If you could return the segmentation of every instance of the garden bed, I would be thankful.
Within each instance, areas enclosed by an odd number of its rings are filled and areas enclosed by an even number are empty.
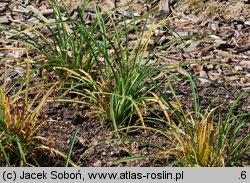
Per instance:
[[[190,0],[177,4],[169,17],[162,17],[158,10],[157,1],[144,1],[127,3],[123,1],[116,6],[112,1],[104,1],[100,4],[100,10],[91,3],[82,10],[76,8],[79,2],[66,1],[65,4],[69,11],[66,15],[65,10],[56,3],[53,8],[48,1],[24,2],[10,5],[5,1],[0,4],[4,7],[0,17],[1,28],[0,51],[0,83],[4,92],[10,99],[10,114],[18,115],[17,110],[26,111],[25,104],[36,99],[29,111],[42,112],[37,118],[37,124],[43,124],[35,133],[41,137],[38,141],[44,146],[28,146],[25,160],[21,154],[18,161],[10,160],[12,166],[66,166],[65,162],[73,166],[176,166],[249,166],[250,92],[250,5],[233,0],[225,2],[210,1],[205,3],[195,0]],[[228,132],[223,135],[232,140],[239,124],[243,126],[237,131],[235,143],[231,144],[225,140],[225,144],[220,147],[225,149],[225,154],[229,153],[226,149],[234,148],[240,139],[246,138],[237,150],[248,149],[240,157],[234,156],[217,157],[211,149],[211,156],[215,156],[215,160],[194,162],[189,150],[175,139],[173,128],[185,144],[190,143],[188,138],[211,139],[211,145],[196,139],[206,149],[209,145],[213,150],[220,146],[214,138],[220,138],[214,134],[225,132],[215,130],[221,128]],[[190,121],[190,126],[196,128],[191,135],[185,129],[185,121]],[[185,151],[191,163],[177,163],[179,158],[184,161]],[[231,127],[221,127],[219,121],[236,125]],[[208,123],[197,127],[191,125],[194,121]],[[12,153],[16,140],[12,147],[7,143],[4,147]],[[54,34],[60,27],[62,31],[61,38]],[[217,162],[216,158],[224,158],[228,163]],[[0,166],[8,165],[3,157]],[[135,84],[139,85],[133,90],[127,89]],[[44,106],[36,110],[44,98]],[[175,147],[183,148],[183,151],[174,151]],[[133,60],[138,57],[140,62],[134,64]],[[179,125],[183,123],[184,132],[177,128],[183,129]],[[196,149],[199,156],[206,156],[200,152]],[[51,95],[43,98],[49,90]],[[121,60],[129,64],[124,66]],[[67,153],[72,161],[66,158]],[[22,102],[22,94],[26,96]],[[240,7],[242,11],[235,11]],[[217,10],[212,12],[211,7]],[[214,114],[210,113],[215,108]],[[76,38],[80,34],[84,36]],[[37,164],[32,158],[36,158]],[[16,150],[20,151],[19,145]],[[57,19],[55,24],[55,14]]]

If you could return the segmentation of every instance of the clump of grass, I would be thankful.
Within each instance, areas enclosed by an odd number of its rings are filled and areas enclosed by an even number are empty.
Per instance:
[[[155,98],[149,100],[159,106],[158,110],[162,110],[162,114],[155,117],[148,117],[144,119],[147,125],[148,122],[158,124],[157,128],[148,126],[144,128],[150,131],[153,131],[160,134],[166,138],[167,146],[165,150],[160,150],[156,155],[157,158],[167,159],[168,166],[195,167],[221,167],[244,166],[245,157],[249,153],[250,143],[250,134],[248,129],[246,129],[246,123],[249,122],[250,113],[239,113],[235,115],[233,112],[240,99],[250,91],[244,92],[234,101],[226,114],[221,113],[220,106],[213,108],[209,106],[205,109],[203,109],[199,106],[198,95],[194,84],[190,76],[189,78],[192,84],[193,96],[193,111],[184,107],[177,96],[170,82],[168,84],[175,100],[171,101],[167,98],[158,85],[155,86],[161,94],[161,98],[154,94]],[[131,130],[140,129],[143,127],[137,126],[127,126],[129,127],[120,128],[120,130]],[[127,160],[133,160],[132,156]],[[144,159],[142,157],[135,157],[135,159],[140,158]],[[126,158],[120,161],[127,161]]]
[[[92,68],[92,64],[89,60],[88,55],[88,49],[90,49],[86,47],[86,41],[87,37],[83,35],[83,31],[89,32],[90,36],[93,32],[93,25],[91,26],[86,25],[83,19],[85,15],[85,9],[87,1],[83,1],[82,10],[78,9],[79,19],[73,19],[67,9],[62,3],[61,7],[56,0],[49,0],[50,3],[53,10],[53,16],[54,20],[53,23],[40,14],[33,12],[32,16],[39,22],[32,26],[24,22],[13,20],[11,20],[15,22],[15,25],[0,25],[6,35],[6,39],[1,37],[1,41],[2,40],[10,42],[18,42],[25,45],[39,54],[39,60],[37,60],[37,64],[40,64],[40,67],[45,67],[48,69],[53,69],[62,81],[67,79],[67,73],[60,69],[54,69],[58,67],[64,67],[72,70],[83,69],[88,71]],[[65,10],[62,13],[62,7]],[[22,27],[21,31],[19,27]]]
[[[166,108],[162,107],[167,121],[169,134],[166,135],[172,147],[168,151],[164,151],[160,154],[172,155],[176,160],[172,165],[179,166],[194,166],[211,167],[238,166],[242,165],[242,160],[243,158],[249,150],[250,144],[250,133],[248,132],[241,133],[250,115],[249,113],[240,113],[236,115],[233,114],[233,110],[243,94],[242,94],[233,103],[227,113],[226,117],[223,117],[221,112],[219,111],[219,107],[212,109],[201,110],[199,107],[199,103],[194,104],[195,107],[193,112],[183,109],[180,104],[179,108],[177,115],[179,124],[175,122],[173,116]],[[198,95],[194,87],[193,90],[194,101],[197,101]],[[181,103],[180,102],[172,88],[171,89],[175,98],[179,104]],[[170,103],[164,95],[165,102]],[[169,84],[170,88],[171,88],[171,84]]]
[[[45,58],[44,66],[54,70],[62,80],[70,77],[71,81],[67,82],[66,90],[71,91],[74,87],[73,92],[83,97],[83,100],[95,110],[101,119],[102,123],[107,120],[112,121],[114,126],[119,125],[132,123],[132,119],[136,114],[143,126],[145,126],[140,109],[143,107],[144,99],[152,89],[145,87],[145,83],[152,78],[157,79],[156,73],[159,68],[156,64],[147,64],[160,48],[145,59],[144,56],[153,50],[148,47],[155,26],[153,22],[151,28],[147,31],[147,21],[142,25],[138,26],[134,19],[128,24],[125,19],[121,28],[121,22],[115,23],[109,13],[101,13],[96,6],[96,20],[91,25],[87,26],[83,20],[86,3],[85,0],[82,9],[78,8],[79,20],[73,20],[66,8],[65,16],[61,11],[60,7],[55,0],[50,1],[53,8],[55,23],[47,22],[44,18],[36,14],[33,15],[41,22],[36,26],[32,27],[22,22],[18,22],[25,28],[17,31],[15,27],[6,27],[11,30],[15,30],[15,32],[8,35],[9,37],[8,41],[18,41],[27,45],[34,49],[37,53],[42,54]],[[137,42],[134,45],[129,42],[129,33],[134,31],[138,38]],[[51,39],[47,38],[41,31],[41,27],[46,27],[47,31],[52,35]],[[111,25],[105,25],[108,19]],[[168,19],[161,21],[161,24],[168,20]],[[63,20],[64,16],[68,20]]]
[[[25,85],[26,86],[25,90],[19,90],[18,93],[10,97],[8,96],[7,91],[11,90],[6,88],[6,77],[7,69],[5,69],[5,76],[4,87],[0,89],[0,156],[1,162],[6,166],[40,166],[40,162],[39,157],[43,156],[47,156],[47,153],[53,152],[55,154],[65,159],[65,166],[68,166],[68,164],[75,167],[77,166],[70,158],[76,134],[76,132],[70,146],[70,149],[67,156],[61,152],[53,148],[44,145],[40,142],[42,141],[46,143],[47,139],[37,134],[42,126],[46,121],[42,122],[40,118],[39,118],[43,107],[45,104],[49,95],[53,92],[55,87],[58,86],[58,82],[54,83],[45,94],[41,96],[42,91],[37,93],[32,99],[29,98],[30,82],[30,74],[29,62],[27,61]]]
[[[143,106],[146,98],[152,88],[145,87],[146,83],[151,79],[155,79],[159,76],[156,74],[159,69],[158,63],[152,64],[147,63],[151,60],[149,55],[145,60],[144,56],[149,49],[148,45],[152,36],[152,32],[155,27],[154,22],[149,30],[146,27],[146,23],[139,27],[133,23],[127,25],[126,21],[122,22],[123,26],[118,27],[109,14],[102,14],[96,7],[97,23],[97,30],[100,35],[99,40],[85,34],[83,34],[90,38],[87,43],[91,50],[90,56],[96,64],[96,70],[95,74],[85,72],[84,70],[80,70],[80,72],[73,72],[67,69],[71,74],[71,77],[79,81],[74,84],[74,88],[69,92],[75,93],[82,97],[82,101],[84,101],[94,109],[99,116],[102,122],[107,121],[112,122],[115,128],[125,124],[130,125],[139,122],[144,126],[143,118],[140,110]],[[138,37],[138,41],[134,45],[129,42],[129,32],[132,28]],[[110,33],[111,27],[110,25],[108,31],[104,22],[106,17],[108,17],[112,25],[113,34]],[[138,117],[139,119],[133,118],[134,117]],[[61,68],[65,70],[67,68]]]
[[[35,157],[35,153],[34,149],[40,146],[39,140],[45,140],[43,137],[35,135],[43,123],[38,124],[38,118],[42,109],[42,106],[45,104],[46,100],[51,93],[54,86],[49,89],[48,91],[37,104],[39,95],[38,93],[30,102],[28,98],[29,88],[29,64],[27,61],[27,68],[26,83],[26,88],[23,95],[16,95],[10,100],[6,93],[5,85],[4,83],[4,88],[0,88],[0,156],[6,166],[10,166],[14,165],[21,166],[31,166],[30,162],[37,163]]]

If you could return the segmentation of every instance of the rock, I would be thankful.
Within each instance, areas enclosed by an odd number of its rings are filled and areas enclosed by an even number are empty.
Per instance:
[[[234,68],[236,69],[234,70],[241,71],[244,69],[240,66],[235,66]]]
[[[213,64],[210,64],[206,65],[206,68],[210,70],[213,69],[214,69],[214,65]]]
[[[244,0],[245,5],[246,4],[250,4],[250,0]]]
[[[99,160],[98,160],[92,165],[95,167],[101,167],[102,166],[102,162]]]
[[[240,62],[239,65],[242,66],[250,68],[250,60],[244,60]]]
[[[243,27],[244,26],[240,24],[236,26],[239,32],[240,31],[241,31]]]
[[[245,21],[244,24],[250,26],[250,19],[249,21]]]
[[[210,82],[208,79],[205,78],[209,78],[208,77],[207,73],[203,70],[201,71],[200,72],[200,77],[202,77],[198,79],[202,82],[200,83],[203,84]]]
[[[2,13],[6,10],[8,3],[1,3],[1,0],[0,3],[0,13]]]
[[[226,78],[230,81],[235,81],[239,79],[237,76],[233,76]]]
[[[218,25],[213,23],[211,25],[211,30],[216,31],[218,30]]]
[[[192,48],[196,48],[201,44],[200,41],[196,41],[198,42],[192,42],[189,47]]]
[[[170,7],[169,0],[160,0],[159,7],[159,14],[158,19],[160,20],[166,18],[170,13]]]
[[[184,32],[178,31],[180,32],[173,32],[173,35],[176,37],[182,37],[190,35],[187,33],[189,32]]]
[[[7,17],[5,16],[0,16],[0,23],[5,24],[9,23],[9,21]]]

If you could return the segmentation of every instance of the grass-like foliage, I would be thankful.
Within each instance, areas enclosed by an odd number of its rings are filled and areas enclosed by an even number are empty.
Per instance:
[[[192,86],[194,101],[193,110],[185,108],[177,96],[170,82],[169,81],[169,86],[175,100],[175,101],[169,100],[163,93],[160,87],[156,86],[162,96],[158,98],[155,94],[155,99],[150,99],[151,102],[157,103],[164,117],[158,115],[157,117],[148,117],[144,119],[146,123],[158,123],[164,126],[155,128],[150,126],[146,126],[145,129],[160,134],[166,138],[167,150],[160,150],[156,155],[157,158],[161,158],[167,160],[167,166],[196,167],[223,167],[240,166],[244,165],[245,158],[249,152],[250,142],[250,136],[249,132],[245,132],[246,124],[249,121],[250,113],[239,113],[235,115],[233,111],[241,98],[249,92],[244,92],[236,99],[228,110],[227,114],[223,114],[220,110],[220,106],[212,109],[209,105],[206,110],[200,107],[198,99],[198,94],[196,91],[195,86],[191,78],[189,76]],[[147,157],[134,156],[115,161],[120,162],[133,161],[138,159],[147,159]],[[127,126],[129,127],[120,128],[120,130],[128,130],[128,131],[143,128],[140,126]]]
[[[50,21],[41,14],[34,12],[32,16],[38,21],[33,25],[15,20],[10,20],[16,24],[6,25],[0,24],[0,29],[4,34],[0,40],[6,42],[18,42],[26,46],[25,50],[31,50],[39,61],[33,64],[37,69],[45,66],[47,70],[53,70],[61,80],[60,87],[63,86],[63,97],[67,94],[74,94],[66,97],[78,96],[75,98],[59,99],[63,101],[73,101],[85,104],[90,107],[90,111],[97,114],[103,126],[105,122],[111,123],[117,132],[137,128],[152,130],[165,136],[169,142],[168,151],[155,145],[149,145],[159,149],[160,156],[173,157],[173,166],[235,166],[242,165],[242,159],[249,148],[250,133],[241,133],[250,115],[241,113],[235,115],[234,110],[243,94],[236,99],[225,115],[220,112],[220,106],[213,108],[209,106],[205,109],[200,106],[197,90],[192,77],[179,66],[165,65],[159,60],[166,55],[157,56],[158,61],[153,60],[157,53],[166,48],[173,42],[177,42],[176,51],[180,49],[188,43],[182,41],[193,37],[199,38],[207,35],[193,35],[181,37],[177,37],[161,46],[155,46],[156,42],[152,36],[157,26],[165,23],[168,18],[156,24],[152,19],[148,24],[148,13],[139,18],[131,16],[129,20],[119,14],[114,16],[115,12],[100,12],[101,7],[95,6],[95,19],[87,25],[85,19],[85,9],[88,1],[84,0],[82,6],[77,9],[77,18],[73,18],[65,7],[61,7],[56,0],[50,0],[54,21]],[[35,150],[52,151],[66,159],[64,166],[78,166],[70,160],[79,129],[73,135],[67,156],[57,150],[39,144],[39,140],[44,138],[35,135],[43,123],[39,122],[38,118],[47,99],[58,82],[49,89],[43,97],[39,93],[32,98],[29,98],[30,73],[35,72],[30,70],[30,64],[27,60],[27,71],[25,81],[17,93],[9,99],[6,89],[6,82],[0,92],[0,162],[8,166],[28,166],[35,163],[39,165],[35,157]],[[186,77],[191,84],[193,100],[193,109],[184,108],[170,81],[181,80]],[[147,158],[159,161],[159,157],[144,157],[137,156],[118,160],[117,163]],[[171,100],[165,95],[161,88],[161,84],[165,85],[168,81],[168,87],[172,96]],[[122,138],[118,132],[117,140],[128,140],[130,137]],[[160,129],[154,129],[156,125]]]
[[[102,121],[112,121],[115,128],[121,125],[135,123],[136,119],[132,118],[136,116],[139,121],[145,126],[140,108],[143,107],[144,98],[148,96],[150,89],[145,87],[146,82],[153,78],[157,78],[156,72],[159,67],[155,64],[148,64],[150,57],[144,58],[151,38],[154,25],[149,29],[146,28],[146,23],[142,25],[138,26],[132,23],[127,25],[126,21],[120,22],[120,26],[116,25],[112,18],[109,14],[102,14],[96,7],[96,14],[97,18],[96,31],[100,36],[99,40],[93,37],[86,32],[83,32],[84,35],[89,37],[87,44],[89,48],[91,48],[90,56],[95,64],[96,68],[93,73],[88,73],[83,70],[76,72],[65,68],[61,68],[71,73],[71,78],[78,82],[73,83],[74,88],[71,92],[82,96],[82,100],[93,109],[96,111]],[[136,43],[129,41],[129,31],[134,30],[138,38]],[[112,26],[109,26],[108,31],[104,22],[107,17],[110,21]]]
[[[167,121],[169,134],[166,134],[171,143],[171,148],[167,151],[161,152],[164,154],[173,156],[176,160],[173,164],[176,166],[200,166],[204,167],[225,166],[237,166],[242,165],[242,159],[246,154],[249,149],[250,143],[250,134],[241,132],[249,119],[250,113],[240,113],[236,115],[233,114],[233,110],[240,99],[246,93],[242,93],[234,102],[228,110],[228,112],[225,117],[219,110],[219,106],[216,108],[210,109],[210,107],[204,110],[199,110],[198,101],[194,106],[196,105],[195,110],[192,112],[183,109],[181,105],[179,105],[178,114],[174,117],[174,115],[169,113],[167,109],[162,107]],[[172,91],[178,104],[180,104],[180,102],[173,90]],[[194,92],[194,101],[197,101],[198,94]],[[178,123],[172,119],[178,117]],[[163,97],[167,103],[169,103],[166,97]],[[169,85],[171,87],[170,82]]]
[[[15,23],[15,25],[1,25],[1,29],[5,29],[4,30],[6,34],[6,39],[1,38],[1,40],[12,42],[19,42],[27,46],[34,51],[39,54],[39,58],[38,63],[44,67],[51,69],[59,67],[63,67],[74,70],[81,69],[88,71],[92,68],[92,64],[88,58],[88,49],[90,49],[86,47],[86,41],[87,37],[82,34],[85,31],[91,35],[92,29],[93,29],[91,25],[90,26],[86,25],[83,19],[85,15],[85,11],[84,11],[87,1],[84,1],[81,8],[83,10],[78,9],[80,19],[73,19],[67,9],[62,5],[60,6],[56,0],[50,0],[50,3],[53,10],[53,16],[55,21],[52,22],[40,14],[33,12],[33,17],[39,21],[34,25],[30,25],[24,22],[13,20]],[[55,72],[62,80],[67,79],[67,73],[60,69],[54,69]],[[61,11],[63,7],[64,11]],[[22,28],[20,31],[20,25]]]
[[[38,124],[38,118],[42,109],[43,105],[45,104],[46,100],[51,93],[54,86],[48,90],[48,92],[44,95],[40,101],[38,101],[39,93],[30,101],[28,100],[29,84],[29,64],[27,63],[26,88],[24,94],[16,95],[12,100],[7,96],[5,88],[0,88],[0,159],[3,160],[5,165],[8,166],[16,165],[19,166],[29,166],[34,163],[37,163],[35,157],[35,148],[40,146],[39,140],[45,139],[40,136],[36,136],[36,133],[39,129],[43,123]]]

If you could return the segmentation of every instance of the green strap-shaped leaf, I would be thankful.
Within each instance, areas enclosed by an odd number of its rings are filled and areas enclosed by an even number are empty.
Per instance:
[[[4,118],[5,110],[5,96],[4,92],[0,87],[0,131],[1,129],[6,130],[7,126],[7,124],[5,122],[5,116]]]

